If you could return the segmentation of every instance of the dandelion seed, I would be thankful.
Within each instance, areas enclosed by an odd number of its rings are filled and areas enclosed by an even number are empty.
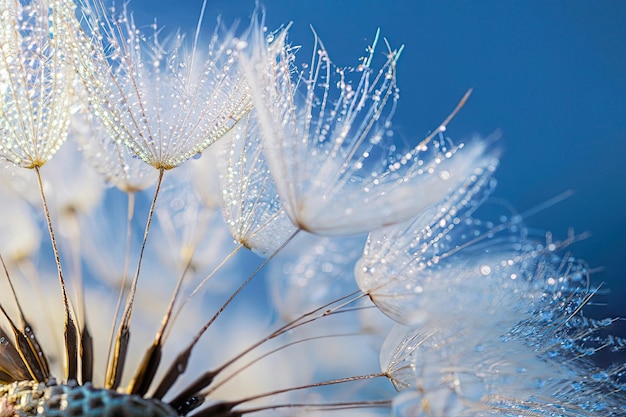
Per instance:
[[[95,113],[114,139],[126,145],[141,159],[159,171],[154,197],[149,211],[136,270],[124,309],[123,318],[117,332],[115,349],[107,383],[108,388],[116,388],[119,383],[126,355],[132,306],[142,265],[143,256],[154,210],[162,183],[164,172],[199,154],[228,131],[251,107],[247,86],[235,65],[237,53],[247,42],[234,38],[233,33],[226,33],[223,38],[214,33],[204,59],[199,48],[198,40],[202,18],[202,11],[190,54],[183,50],[183,35],[177,34],[164,41],[161,32],[154,23],[151,35],[144,35],[137,27],[125,7],[118,16],[114,10],[108,11],[101,1],[79,3],[84,27],[79,27],[71,8],[64,9],[70,35],[65,46],[73,53],[74,62]],[[152,377],[137,377],[139,381]]]
[[[75,27],[73,43],[69,47],[75,55],[75,63],[95,111],[111,136],[127,145],[142,160],[157,169],[170,169],[200,153],[227,132],[251,107],[248,87],[235,66],[239,48],[245,41],[235,38],[233,33],[214,34],[206,52],[202,53],[197,34],[190,53],[183,48],[184,36],[178,33],[164,39],[160,29],[154,27],[151,34],[145,35],[139,30],[125,8],[118,16],[114,10],[109,12],[100,0],[93,3],[80,2],[86,33]]]

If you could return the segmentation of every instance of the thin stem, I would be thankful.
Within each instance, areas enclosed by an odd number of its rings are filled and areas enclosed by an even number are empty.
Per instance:
[[[263,398],[270,397],[283,393],[306,389],[335,385],[345,383],[379,378],[388,376],[387,373],[382,372],[380,373],[376,373],[364,375],[348,377],[308,384],[286,388],[275,390],[260,394],[255,395],[236,401],[237,405],[247,402]]]
[[[306,389],[328,386],[351,382],[373,379],[388,376],[385,372],[365,375],[348,377],[292,387],[270,391],[265,393],[255,395],[239,400],[227,402],[219,402],[207,408],[196,414],[198,416],[212,416],[213,409],[218,412],[214,415],[228,416],[230,411],[234,408],[244,403],[289,392]],[[237,411],[230,415],[238,416],[243,413]]]
[[[115,312],[110,334],[107,355],[107,360],[105,369],[109,369],[111,357],[115,339],[115,331],[120,313],[122,302],[125,292],[126,283],[130,257],[130,251],[132,236],[132,220],[134,216],[135,197],[136,193],[132,191],[127,193],[128,200],[127,201],[127,211],[126,234],[126,248],[125,252],[123,273],[116,305]]]
[[[247,354],[263,344],[281,335],[298,327],[314,321],[322,317],[330,315],[334,313],[339,309],[356,301],[366,295],[356,291],[302,315],[281,327],[264,338],[255,343],[217,369],[217,372],[220,372],[227,368]],[[338,306],[331,308],[328,307],[345,300],[348,300]],[[323,310],[325,310],[318,315],[314,315]]]
[[[40,173],[40,167],[35,166],[34,170],[36,174],[44,212],[49,232],[57,268],[59,281],[62,293],[62,300],[64,307],[64,314],[65,318],[64,331],[66,362],[66,376],[67,380],[77,380],[78,348],[78,328],[72,316],[69,299],[60,261],[60,257],[54,232],[50,214],[45,196],[42,179]]]
[[[172,321],[176,321],[178,317],[183,309],[189,302],[208,281],[235,255],[240,251],[244,244],[240,244],[232,250],[211,272],[207,275],[203,279],[194,289],[184,301],[183,301],[174,315]],[[164,337],[167,338],[167,335]]]
[[[214,390],[210,389],[203,394],[198,394],[201,390],[210,386],[216,376],[248,354],[260,346],[286,332],[316,320],[322,317],[336,313],[338,309],[343,307],[367,295],[360,292],[356,291],[302,315],[288,323],[264,338],[253,344],[243,351],[239,353],[216,369],[205,372],[186,388],[180,392],[176,398],[170,402],[171,406],[176,409],[182,414],[186,414],[201,403],[189,400],[195,400],[200,398],[204,395],[208,395]],[[157,398],[161,398],[173,384],[178,376],[183,373],[191,352],[194,342],[188,348],[179,355],[171,366],[153,397]],[[338,306],[329,309],[332,305],[343,302]],[[318,316],[314,314],[321,312]]]
[[[392,400],[372,400],[370,401],[338,402],[321,404],[317,403],[298,403],[276,404],[261,407],[244,409],[236,411],[237,415],[242,415],[275,409],[296,408],[303,408],[320,411],[321,410],[329,411],[336,410],[370,408],[389,408],[392,404]],[[198,415],[202,415],[201,411]]]
[[[75,316],[79,332],[80,341],[79,346],[79,354],[81,370],[81,383],[91,382],[93,375],[93,341],[88,326],[87,312],[85,304],[85,293],[82,276],[81,251],[81,239],[79,219],[76,210],[70,207],[65,210],[65,216],[66,220],[64,230],[64,234],[69,236],[64,243],[69,244],[70,250],[63,250],[64,254],[71,254],[71,260],[70,264],[72,268],[69,275],[76,302],[75,309],[76,307]]]
[[[315,336],[296,340],[280,346],[262,354],[247,363],[212,386],[204,391],[203,395],[206,396],[210,395],[220,387],[224,385],[238,375],[253,365],[270,356],[287,348],[303,343],[310,342],[315,340],[328,339],[338,337],[360,336],[359,332],[349,334],[338,334]]]
[[[142,263],[143,256],[156,203],[163,180],[164,168],[160,168],[158,179],[155,191],[149,211],[140,252],[136,271],[126,301],[122,319],[117,332],[115,349],[110,367],[107,370],[107,375],[105,385],[106,389],[114,389],[118,388],[120,383],[126,358],[130,334],[130,322],[132,315],[132,309]]]
[[[156,334],[153,343],[144,356],[142,362],[137,371],[127,390],[131,394],[139,395],[143,396],[147,391],[154,378],[161,360],[163,344],[163,335],[172,316],[172,312],[176,301],[180,292],[185,277],[193,261],[193,255],[188,257],[185,267],[177,282],[165,314],[162,320],[161,325]]]
[[[4,259],[0,253],[0,264],[1,262],[6,277],[14,300],[18,309],[19,317],[20,315],[20,320],[22,327],[26,325],[26,322],[23,310],[21,304],[18,299],[15,289],[6,265]]]
[[[83,282],[81,278],[82,274],[80,250],[81,246],[80,242],[81,238],[80,233],[80,228],[76,211],[67,206],[59,216],[66,221],[62,222],[63,230],[61,235],[60,244],[65,261],[68,280],[71,284],[71,288],[73,293],[75,319],[80,328],[85,322],[85,306]]]
[[[16,345],[16,349],[21,359],[22,364],[25,366],[31,379],[40,382],[46,381],[49,377],[49,373],[47,360],[32,330],[32,328],[26,321],[24,317],[21,305],[18,299],[6,265],[2,256],[0,254],[0,261],[11,290],[14,300],[18,308],[21,323],[21,329],[19,330],[0,302],[0,311],[8,322],[14,334]],[[19,362],[12,361],[23,371],[23,368],[19,366]],[[1,337],[4,338],[4,332],[0,329]],[[10,353],[3,351],[3,355],[10,355]],[[3,367],[1,369],[6,372],[8,370]]]

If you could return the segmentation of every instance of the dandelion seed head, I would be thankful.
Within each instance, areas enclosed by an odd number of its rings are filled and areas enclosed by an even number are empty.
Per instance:
[[[155,20],[146,26],[136,24],[127,6],[107,8],[100,0],[5,1],[0,9],[0,92],[3,97],[1,127],[0,226],[3,273],[0,291],[0,415],[103,414],[152,415],[383,415],[390,411],[398,417],[445,415],[624,415],[625,365],[600,362],[626,348],[626,341],[610,333],[618,318],[590,319],[582,311],[599,290],[591,284],[592,267],[563,250],[580,238],[572,232],[561,242],[548,233],[537,235],[523,224],[527,213],[499,212],[482,220],[479,208],[492,194],[499,153],[486,138],[456,144],[443,134],[470,92],[432,133],[412,148],[400,145],[392,120],[400,94],[395,77],[403,47],[393,48],[378,32],[355,67],[338,67],[316,34],[312,57],[301,65],[286,37],[290,24],[271,32],[264,25],[264,15],[256,11],[248,31],[216,29],[205,44],[201,27],[206,1],[193,39],[161,29]],[[40,228],[47,227],[50,240],[40,241]],[[243,246],[268,259],[259,260]]]

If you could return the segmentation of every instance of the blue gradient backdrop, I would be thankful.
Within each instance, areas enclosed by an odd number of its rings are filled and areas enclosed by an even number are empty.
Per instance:
[[[471,1],[320,0],[316,1],[265,0],[267,26],[272,29],[292,20],[290,40],[309,51],[313,40],[309,25],[313,26],[325,44],[333,61],[342,66],[354,64],[379,27],[392,46],[406,45],[397,70],[402,97],[393,122],[401,138],[414,142],[439,123],[468,88],[474,88],[473,97],[448,129],[450,137],[460,140],[477,133],[485,135],[501,130],[504,153],[497,177],[499,182],[496,195],[505,198],[522,212],[570,188],[576,193],[569,199],[534,216],[526,221],[533,227],[553,231],[556,238],[565,238],[569,227],[578,232],[591,231],[591,237],[574,245],[570,251],[603,270],[593,275],[594,282],[605,282],[611,293],[601,299],[610,305],[592,314],[626,316],[626,219],[626,5],[623,1]],[[202,0],[132,0],[130,6],[138,23],[150,23],[155,15],[161,25],[191,32],[195,26]],[[255,6],[253,0],[209,0],[204,26],[212,28],[218,13],[228,25],[238,19],[245,27]],[[621,335],[626,336],[626,326],[622,325]]]

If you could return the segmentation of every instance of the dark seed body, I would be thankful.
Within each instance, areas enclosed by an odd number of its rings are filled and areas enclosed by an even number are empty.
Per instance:
[[[49,417],[174,417],[178,415],[170,406],[156,399],[143,398],[135,395],[129,395],[110,390],[94,388],[91,384],[80,385],[76,384],[58,385],[53,380],[47,384],[30,381],[24,381],[0,386],[0,417],[29,417],[34,416]]]

